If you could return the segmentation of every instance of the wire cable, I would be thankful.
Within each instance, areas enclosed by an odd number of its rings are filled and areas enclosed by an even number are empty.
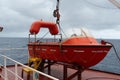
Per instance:
[[[117,9],[119,8],[114,8],[106,7],[99,5],[98,5],[87,0],[83,0],[89,4],[99,8],[110,9]]]
[[[67,39],[68,37],[64,31],[61,27],[59,23],[59,27],[62,32]]]
[[[111,3],[120,9],[120,3],[118,1],[114,0],[109,0]]]
[[[119,61],[120,61],[120,58],[114,45],[110,42],[106,42],[106,43],[111,44],[115,52],[115,54]]]
[[[45,38],[45,37],[49,32],[49,31],[45,33],[38,41],[39,41]]]

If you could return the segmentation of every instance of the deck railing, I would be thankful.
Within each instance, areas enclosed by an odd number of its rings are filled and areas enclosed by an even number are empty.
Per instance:
[[[9,72],[14,75],[14,79],[15,78],[14,80],[25,80],[18,74],[18,68],[19,70],[18,66],[21,66],[32,70],[34,72],[32,73],[37,73],[39,76],[39,74],[48,78],[52,80],[60,80],[56,78],[51,76],[39,71],[27,66],[23,64],[8,57],[4,55],[0,55],[0,60],[2,56],[3,61],[4,59],[4,64],[0,64],[1,69],[2,67],[3,72],[0,73],[1,78],[3,78],[5,80],[10,80],[8,77],[8,72]],[[14,68],[15,66],[14,70],[11,70],[11,69],[7,67],[7,61],[11,61],[14,62]],[[34,75],[33,77],[33,80],[38,80],[40,79],[35,79]]]

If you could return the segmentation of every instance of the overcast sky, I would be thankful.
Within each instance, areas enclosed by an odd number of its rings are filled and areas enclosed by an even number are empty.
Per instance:
[[[120,39],[120,9],[119,9],[114,5],[107,0],[60,0],[60,6],[61,22],[61,26],[66,35],[74,34],[75,33],[80,34],[80,29],[83,28],[87,28],[95,38],[105,38]],[[41,19],[44,21],[51,21],[55,22],[55,19],[52,14],[53,14],[53,11],[56,7],[56,1],[58,0],[0,0],[0,26],[3,26],[4,28],[3,32],[0,33],[0,37],[28,37],[29,31],[29,29],[31,25],[34,21],[41,20]],[[47,29],[41,29],[40,34],[38,34],[42,36],[45,31],[47,32]],[[116,0],[119,2],[120,2],[120,0]]]

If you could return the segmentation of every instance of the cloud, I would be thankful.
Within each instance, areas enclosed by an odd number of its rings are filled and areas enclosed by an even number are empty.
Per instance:
[[[66,33],[68,31],[71,35],[70,30],[75,29],[80,29],[81,27],[85,27],[91,30],[91,32],[98,34],[97,36],[95,35],[96,38],[98,35],[103,37],[106,38],[117,38],[119,37],[120,23],[120,10],[107,0],[74,0],[60,0],[60,4],[61,22],[61,26]],[[27,37],[26,35],[30,34],[29,33],[29,29],[33,21],[44,19],[42,20],[47,21],[55,21],[55,19],[52,15],[54,10],[56,6],[56,1],[58,0],[47,0],[49,1],[41,0],[36,0],[38,1],[32,0],[10,0],[0,0],[0,17],[1,21],[0,22],[0,26],[4,26],[4,30],[1,34],[1,36],[5,36],[18,37],[23,37],[21,36]],[[100,33],[107,31],[107,34],[105,35],[103,35]],[[113,35],[109,32],[113,31],[116,35]],[[44,34],[44,30],[40,32]],[[107,35],[110,35],[108,36],[110,37],[106,36]]]

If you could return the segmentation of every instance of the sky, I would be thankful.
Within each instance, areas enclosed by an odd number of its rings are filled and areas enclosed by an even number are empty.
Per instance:
[[[108,0],[60,0],[60,16],[61,14],[60,20],[60,24],[64,34],[68,36],[69,36],[75,33],[79,35],[81,34],[81,28],[87,28],[92,35],[96,38],[105,39],[103,38],[110,39],[120,39],[120,9],[118,8],[114,5]],[[53,12],[55,9],[57,0],[0,0],[0,26],[4,27],[4,30],[0,33],[0,37],[28,37],[29,31],[30,28],[32,23],[38,20],[48,21],[53,22],[55,22],[56,18],[53,17]],[[44,36],[44,34],[49,30],[47,29],[41,29],[38,35],[36,36]],[[120,2],[120,0],[118,0],[116,1]],[[48,37],[51,36],[50,33]]]

